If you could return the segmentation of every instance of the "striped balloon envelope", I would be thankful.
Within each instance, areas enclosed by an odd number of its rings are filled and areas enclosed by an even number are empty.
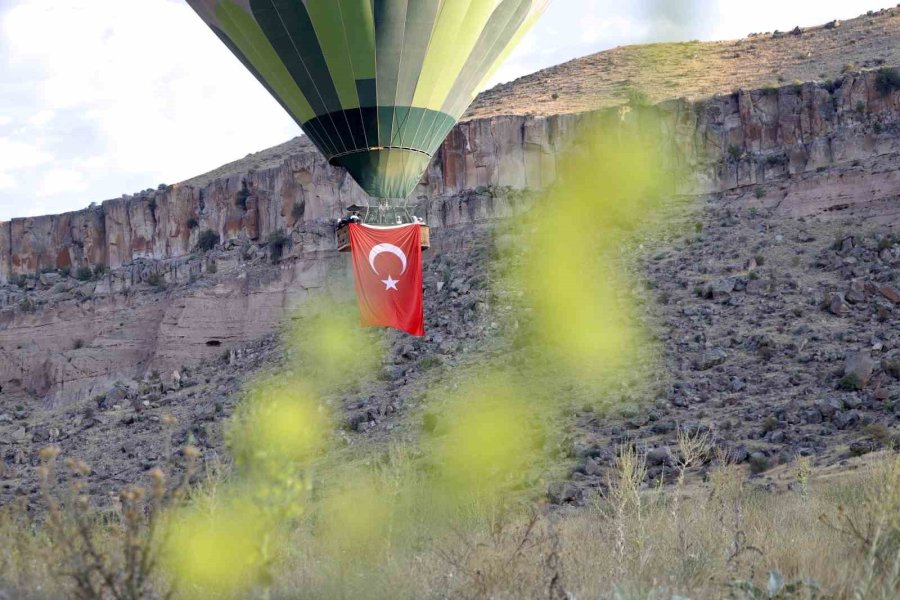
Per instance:
[[[333,165],[343,166],[368,194],[379,199],[405,199],[417,185],[435,152],[482,87],[550,0],[187,0],[190,5],[279,102]]]

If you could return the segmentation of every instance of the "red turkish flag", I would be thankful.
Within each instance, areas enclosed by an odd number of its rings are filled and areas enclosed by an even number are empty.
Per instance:
[[[383,326],[395,328],[415,336],[424,336],[421,230],[418,223],[394,227],[375,227],[358,224],[349,224],[349,232],[356,290],[362,325],[367,326]]]

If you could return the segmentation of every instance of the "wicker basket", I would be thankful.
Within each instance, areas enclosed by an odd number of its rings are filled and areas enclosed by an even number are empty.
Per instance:
[[[345,225],[336,229],[338,252],[349,252],[350,248],[349,225]],[[426,250],[430,248],[430,228],[425,224],[420,225],[421,231],[421,246],[422,250]]]

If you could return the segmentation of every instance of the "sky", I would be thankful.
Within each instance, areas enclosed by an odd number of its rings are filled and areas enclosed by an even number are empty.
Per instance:
[[[300,134],[300,129],[182,0],[0,0],[0,220],[69,211],[162,184],[183,181],[253,152],[284,142]],[[549,9],[490,83],[500,83],[579,56],[622,45],[658,41],[740,39],[749,33],[814,25],[896,5],[884,0],[619,0],[552,0]]]

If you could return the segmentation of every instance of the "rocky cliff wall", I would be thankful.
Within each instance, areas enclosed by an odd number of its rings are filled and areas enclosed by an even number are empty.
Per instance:
[[[104,393],[119,380],[141,378],[154,369],[165,374],[242,347],[272,332],[290,306],[316,289],[351,290],[348,262],[334,251],[334,236],[328,221],[340,215],[345,206],[366,201],[361,191],[343,172],[327,165],[310,145],[303,143],[254,170],[226,167],[209,176],[72,213],[0,223],[0,396],[63,403]],[[444,249],[466,253],[466,224],[516,215],[536,196],[506,192],[507,188],[539,190],[552,184],[566,146],[596,124],[608,136],[630,127],[662,147],[673,169],[689,168],[693,176],[674,191],[687,194],[717,194],[722,201],[756,205],[787,215],[835,215],[858,206],[880,219],[900,222],[900,92],[884,95],[876,89],[874,74],[847,76],[835,87],[815,84],[736,93],[695,104],[676,100],[656,106],[552,117],[510,116],[464,122],[452,131],[411,200],[434,228],[428,261],[439,260]],[[14,275],[97,264],[113,267],[89,282],[49,272],[5,284]],[[282,263],[272,265],[264,241],[279,228],[290,237]],[[192,252],[200,232],[209,227],[219,233],[223,243],[210,253]]]
[[[669,152],[674,167],[690,167],[693,176],[679,193],[738,192],[779,181],[790,182],[838,164],[897,154],[900,144],[900,91],[885,94],[877,89],[875,73],[852,74],[833,84],[806,83],[779,88],[737,92],[698,103],[671,101],[655,106],[549,117],[505,116],[463,122],[450,133],[411,200],[436,228],[464,223],[473,216],[454,208],[452,199],[486,186],[539,190],[554,182],[558,158],[569,142],[594,122],[603,122],[605,127],[642,128],[653,115],[659,131],[643,132]],[[190,254],[201,231],[212,228],[224,240],[264,241],[272,231],[325,222],[340,216],[347,205],[365,203],[365,195],[343,171],[327,164],[311,145],[306,144],[273,167],[221,175],[201,185],[179,184],[67,214],[14,220],[0,224],[0,283],[15,275],[65,267],[100,264],[116,268],[142,258],[177,259]],[[827,210],[829,200],[846,203],[846,197],[817,202],[808,197],[811,186],[795,186],[796,205],[785,192],[779,199],[781,208],[798,214]],[[851,192],[850,202],[872,201],[878,190],[895,192],[896,179],[887,174],[885,184],[865,193]]]

